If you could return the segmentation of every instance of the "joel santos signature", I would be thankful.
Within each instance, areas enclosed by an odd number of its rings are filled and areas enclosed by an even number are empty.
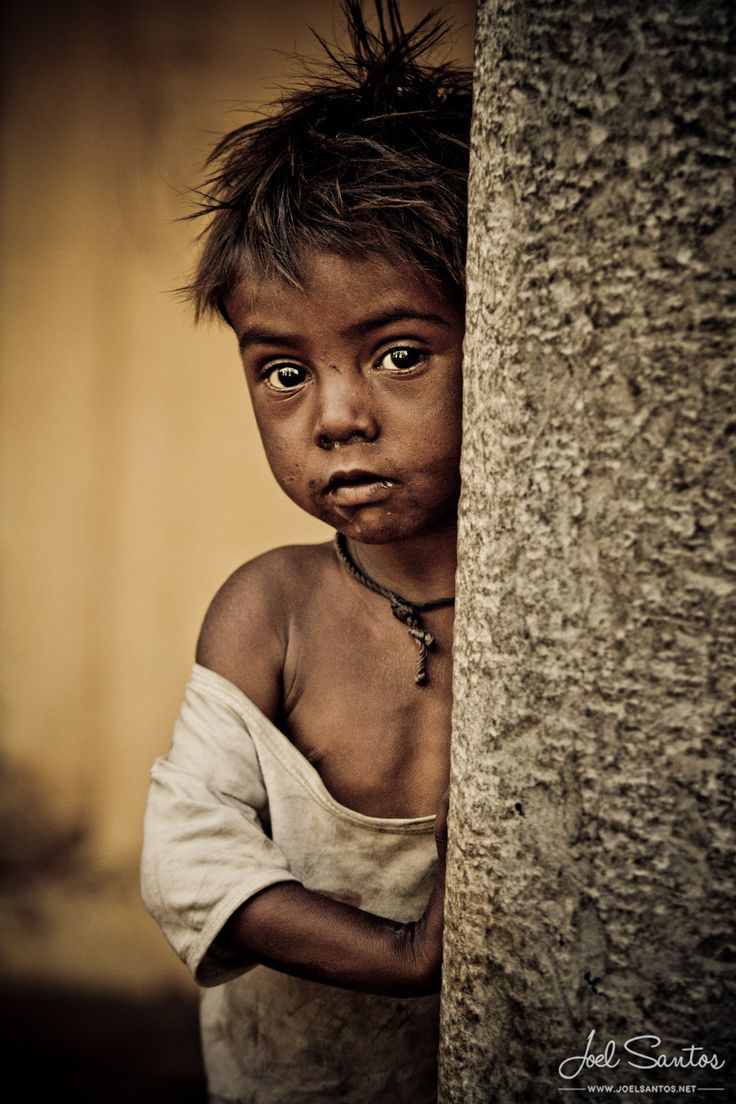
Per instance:
[[[640,1070],[669,1069],[688,1070],[708,1068],[716,1070],[723,1068],[725,1062],[720,1060],[717,1053],[707,1054],[704,1048],[693,1044],[681,1048],[678,1055],[669,1055],[659,1050],[662,1040],[657,1035],[646,1034],[626,1039],[622,1046],[627,1066]],[[591,1029],[586,1042],[584,1053],[565,1058],[558,1066],[558,1073],[564,1080],[572,1080],[585,1070],[596,1069],[613,1069],[621,1064],[623,1058],[618,1056],[618,1043],[613,1039],[609,1039],[602,1050],[594,1051],[595,1029]]]

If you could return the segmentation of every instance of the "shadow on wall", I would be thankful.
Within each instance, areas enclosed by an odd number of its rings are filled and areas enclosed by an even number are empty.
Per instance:
[[[88,859],[88,829],[84,823],[65,824],[55,815],[43,789],[31,771],[0,758],[0,916],[4,938],[0,966],[0,1021],[3,1025],[2,1042],[3,1098],[17,1104],[72,1101],[76,1104],[204,1104],[206,1093],[200,1053],[196,994],[177,989],[127,992],[120,986],[81,985],[62,977],[47,979],[44,959],[77,911],[78,955],[89,955],[91,979],[95,977],[95,930],[112,907],[130,916],[137,894],[137,877],[99,872]],[[120,971],[126,971],[126,944],[119,940],[113,951],[121,958]],[[17,969],[18,959],[26,963],[22,972]]]

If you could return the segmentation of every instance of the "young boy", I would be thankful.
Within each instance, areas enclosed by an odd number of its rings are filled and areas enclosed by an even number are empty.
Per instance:
[[[154,764],[145,829],[142,890],[147,905],[203,988],[202,1025],[210,1101],[285,1104],[299,1101],[420,1104],[434,1100],[444,887],[444,793],[448,785],[451,694],[451,646],[460,442],[465,207],[470,99],[468,74],[422,61],[444,32],[430,17],[405,33],[395,3],[376,3],[380,28],[370,33],[357,0],[347,0],[352,55],[331,55],[333,71],[281,102],[279,113],[231,133],[216,148],[206,208],[211,217],[192,291],[198,314],[220,312],[236,334],[262,440],[275,478],[291,499],[336,529],[336,543],[277,549],[239,568],[216,595],[200,633],[195,666],[169,754]]]

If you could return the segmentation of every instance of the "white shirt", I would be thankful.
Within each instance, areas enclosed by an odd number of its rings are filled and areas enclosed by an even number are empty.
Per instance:
[[[229,957],[214,941],[233,911],[256,892],[278,882],[294,880],[313,890],[399,922],[418,919],[427,903],[436,859],[433,816],[400,819],[366,816],[342,805],[331,796],[315,768],[236,686],[210,670],[195,664],[168,754],[154,762],[145,821],[142,878],[143,900],[203,990],[201,1012],[204,1059],[212,1100],[257,1104],[345,1101],[361,1104],[428,1104],[435,1101],[438,997],[402,998],[372,996],[300,979]]]

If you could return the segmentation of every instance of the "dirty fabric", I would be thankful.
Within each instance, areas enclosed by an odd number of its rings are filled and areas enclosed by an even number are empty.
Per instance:
[[[357,1104],[428,1104],[436,1100],[437,997],[405,998],[378,997],[302,980],[230,956],[215,942],[225,922],[238,906],[269,884],[294,880],[313,890],[403,923],[420,917],[429,895],[436,856],[433,835],[434,817],[394,819],[365,816],[340,804],[330,795],[315,768],[237,687],[208,669],[195,665],[168,754],[154,763],[145,822],[142,876],[143,900],[202,988],[201,1015],[204,1056],[212,1101],[257,1104],[345,1101]]]

